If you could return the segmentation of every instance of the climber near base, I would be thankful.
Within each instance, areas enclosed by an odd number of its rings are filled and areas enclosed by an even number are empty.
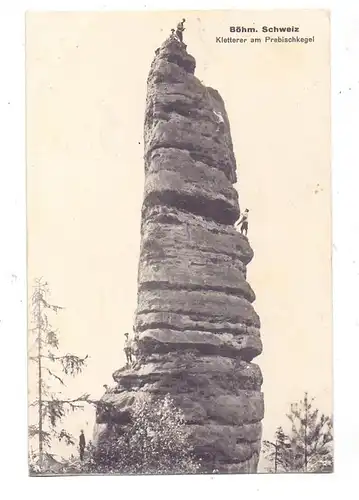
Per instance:
[[[249,210],[247,209],[246,208],[242,216],[236,224],[235,226],[238,227],[240,227],[241,234],[245,234],[247,237],[248,227],[248,218]]]
[[[184,26],[184,22],[186,21],[183,17],[182,21],[177,24],[176,35],[181,42],[183,42],[183,31],[185,30]]]
[[[129,334],[127,333],[125,333],[125,337],[126,337],[125,341],[124,350],[126,357],[126,363],[128,367],[132,362],[132,343],[130,339],[129,338]]]
[[[81,430],[79,438],[79,446],[80,456],[80,460],[83,461],[84,456],[84,452],[86,444],[85,435],[84,437],[84,432],[85,431]]]

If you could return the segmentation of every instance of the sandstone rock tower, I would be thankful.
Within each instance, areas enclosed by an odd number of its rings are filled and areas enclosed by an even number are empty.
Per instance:
[[[156,53],[149,72],[144,134],[145,142],[145,183],[141,232],[142,236],[138,280],[138,305],[135,324],[140,354],[135,368],[118,370],[113,376],[118,387],[102,399],[115,405],[115,412],[99,414],[97,422],[104,423],[125,421],[128,410],[136,397],[144,391],[156,396],[170,392],[185,414],[197,455],[201,457],[209,472],[216,468],[221,472],[256,472],[259,454],[263,413],[262,378],[259,367],[250,361],[261,352],[260,321],[251,304],[256,298],[246,279],[246,266],[254,256],[247,239],[232,227],[239,215],[238,195],[232,185],[236,182],[236,163],[233,151],[229,123],[223,100],[217,91],[204,85],[194,76],[195,60],[186,50],[186,46],[173,37],[166,40]],[[221,114],[224,122],[217,121]]]

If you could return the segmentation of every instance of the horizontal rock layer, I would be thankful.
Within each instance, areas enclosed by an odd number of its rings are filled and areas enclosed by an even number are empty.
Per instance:
[[[207,472],[217,469],[221,472],[255,472],[260,449],[261,429],[264,408],[261,390],[262,376],[259,367],[251,362],[261,351],[260,320],[252,305],[256,296],[247,281],[246,267],[253,257],[253,252],[246,237],[238,233],[233,226],[240,213],[237,193],[233,186],[237,179],[230,127],[223,100],[217,91],[204,85],[194,76],[195,60],[187,53],[185,45],[170,37],[157,51],[149,73],[144,132],[145,144],[145,180],[141,230],[141,247],[138,277],[138,303],[134,327],[138,335],[138,353],[136,365],[129,370],[121,369],[114,373],[115,390],[105,395],[103,401],[111,404],[111,408],[98,413],[98,424],[128,422],[133,402],[144,394],[151,394],[154,398],[170,393],[185,415],[191,441]],[[222,124],[218,119],[218,114],[223,116]]]

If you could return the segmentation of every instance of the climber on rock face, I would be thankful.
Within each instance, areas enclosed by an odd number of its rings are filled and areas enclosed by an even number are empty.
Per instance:
[[[185,20],[183,17],[182,21],[177,24],[176,34],[178,38],[182,43],[183,41],[183,32],[185,29],[183,25],[184,25]]]
[[[224,119],[221,113],[216,111],[217,110],[213,110],[214,115],[216,116],[216,120],[218,124],[218,128],[217,131],[219,131],[223,132],[224,130]]]
[[[236,224],[235,226],[237,227],[241,226],[240,227],[241,234],[243,234],[247,235],[248,229],[248,218],[249,210],[247,209],[246,208],[242,216]]]
[[[126,361],[128,367],[132,362],[132,343],[130,339],[129,338],[129,334],[127,333],[125,333],[125,337],[126,337],[125,341],[124,350],[126,357]]]
[[[133,339],[131,343],[131,349],[132,361],[133,365],[135,364],[138,357],[138,333],[134,331]]]

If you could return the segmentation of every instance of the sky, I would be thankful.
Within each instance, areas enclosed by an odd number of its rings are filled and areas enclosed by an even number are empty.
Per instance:
[[[61,333],[62,351],[89,355],[88,366],[82,375],[69,381],[67,395],[89,392],[94,398],[102,396],[104,384],[111,385],[113,372],[124,364],[123,333],[132,329],[137,297],[137,272],[140,242],[140,218],[144,181],[143,150],[143,128],[147,76],[154,52],[182,16],[186,17],[185,43],[197,62],[196,76],[207,85],[217,89],[225,101],[238,168],[238,189],[241,207],[250,209],[249,238],[255,255],[248,267],[248,280],[257,296],[254,306],[261,318],[263,354],[254,360],[262,368],[265,405],[263,437],[270,440],[278,424],[283,426],[290,403],[301,398],[306,390],[316,398],[318,407],[328,414],[332,409],[331,240],[330,113],[329,18],[325,11],[212,12],[164,13],[28,13],[26,26],[27,102],[28,275],[30,292],[34,277],[43,276],[51,286],[51,301],[66,308],[52,319]],[[229,36],[230,25],[249,26],[296,25],[303,36],[316,36],[313,44],[217,44],[216,36]],[[86,411],[68,421],[75,435],[83,428],[89,437],[93,431],[94,412]],[[30,376],[30,397],[35,387]]]

